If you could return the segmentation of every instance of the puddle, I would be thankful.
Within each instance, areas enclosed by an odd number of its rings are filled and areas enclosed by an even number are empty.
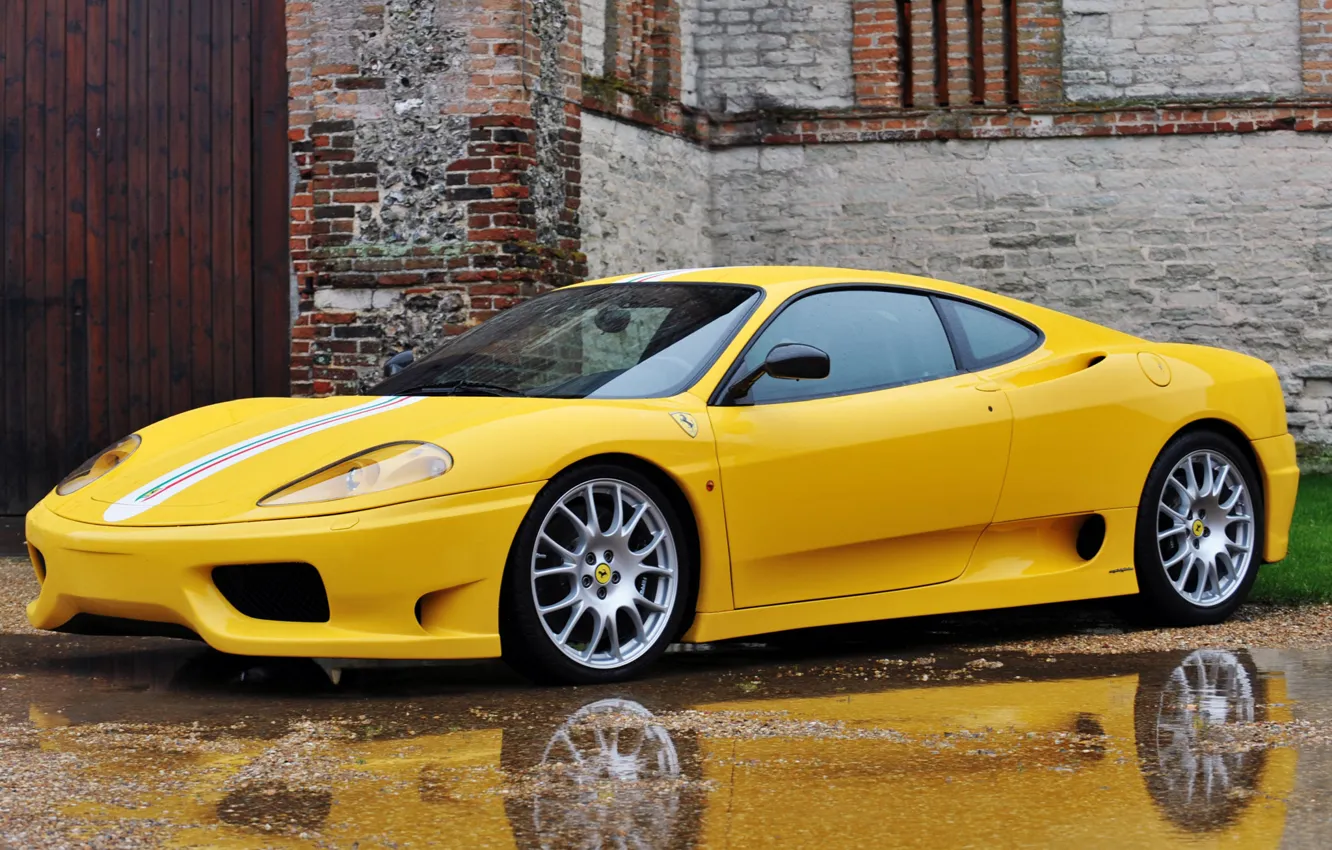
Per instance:
[[[0,648],[0,822],[8,842],[21,847],[91,842],[224,847],[563,847],[1164,846],[1321,847],[1332,817],[1320,803],[1332,789],[1332,749],[1324,741],[1332,723],[1332,651],[1199,650],[1132,656],[860,655],[791,659],[765,647],[740,644],[672,655],[653,679],[607,688],[531,689],[496,665],[385,665],[230,658],[171,642],[71,641],[5,636]]]

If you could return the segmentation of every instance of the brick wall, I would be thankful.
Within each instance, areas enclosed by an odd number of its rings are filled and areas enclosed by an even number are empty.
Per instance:
[[[1302,79],[1305,91],[1312,95],[1332,95],[1332,0],[1300,0],[1300,46],[1302,65]]]
[[[582,72],[569,50],[579,42],[578,15],[566,13],[563,3],[535,2],[526,12],[518,4],[461,0],[311,0],[287,3],[293,157],[296,170],[292,209],[293,261],[299,301],[293,334],[292,383],[295,394],[354,393],[376,379],[385,357],[407,346],[426,347],[544,288],[584,276],[577,235],[579,117],[575,106]],[[534,98],[536,87],[556,97]]]
[[[1072,100],[1104,100],[1120,98],[1173,98],[1239,94],[1260,95],[1292,95],[1302,91],[1299,18],[1301,0],[1201,0],[1184,4],[1176,0],[1064,0],[1065,47],[1064,52],[1064,83]]]

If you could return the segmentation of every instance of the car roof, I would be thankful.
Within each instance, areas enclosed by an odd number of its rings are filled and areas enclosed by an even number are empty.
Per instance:
[[[1105,344],[1135,340],[1131,336],[1045,307],[969,286],[915,275],[847,268],[807,266],[753,266],[675,269],[619,275],[585,282],[577,286],[635,283],[705,283],[757,286],[779,303],[803,291],[821,286],[867,284],[908,288],[952,296],[981,303],[1020,317],[1049,333],[1055,330],[1080,333],[1085,342]]]
[[[784,299],[801,291],[821,286],[856,283],[899,286],[957,296],[1024,314],[1032,305],[969,286],[907,274],[832,267],[798,266],[732,266],[725,267],[678,269],[620,275],[589,281],[579,286],[650,282],[734,284],[760,287],[773,297]]]

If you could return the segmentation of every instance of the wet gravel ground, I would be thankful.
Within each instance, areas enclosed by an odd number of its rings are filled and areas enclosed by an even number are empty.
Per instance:
[[[1224,627],[1182,630],[1136,629],[1114,605],[1068,605],[812,630],[671,652],[648,679],[607,687],[532,689],[497,663],[412,665],[230,657],[182,640],[75,637],[33,632],[21,612],[37,585],[26,561],[0,561],[0,847],[637,847],[866,846],[891,833],[897,846],[1325,846],[1332,821],[1332,645],[1331,606],[1292,608],[1249,606]]]
[[[28,623],[25,612],[26,604],[37,596],[39,587],[32,567],[27,559],[0,557],[0,634],[37,634]]]

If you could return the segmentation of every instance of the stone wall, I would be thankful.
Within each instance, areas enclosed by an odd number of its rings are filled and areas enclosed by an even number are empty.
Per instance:
[[[1119,98],[1185,98],[1237,94],[1260,95],[1289,95],[1301,92],[1300,0],[1064,0],[1064,87],[1071,100],[1103,100]]]
[[[717,153],[713,166],[715,260],[718,264],[793,263],[893,269],[956,281],[1030,300],[1153,339],[1213,344],[1252,353],[1279,366],[1291,399],[1291,425],[1311,439],[1332,440],[1332,184],[1308,176],[1332,173],[1332,137],[1272,132],[1253,136],[982,141],[739,149]]]
[[[529,7],[463,0],[287,0],[291,138],[295,170],[292,206],[292,259],[298,294],[291,358],[292,391],[297,394],[357,392],[379,379],[383,360],[404,347],[424,348],[546,288],[582,277],[586,270],[578,246],[578,112],[570,107],[581,82],[578,7],[559,0],[530,0]]]
[[[582,210],[582,245],[589,258],[588,275],[593,278],[642,270],[710,266],[708,152],[693,143],[626,123],[589,114],[583,120],[583,192],[592,202]]]
[[[854,92],[851,63],[852,23],[851,3],[805,0],[698,0],[698,20],[694,43],[698,57],[700,105],[719,112],[741,112],[757,108],[790,107],[835,107],[852,105]]]

